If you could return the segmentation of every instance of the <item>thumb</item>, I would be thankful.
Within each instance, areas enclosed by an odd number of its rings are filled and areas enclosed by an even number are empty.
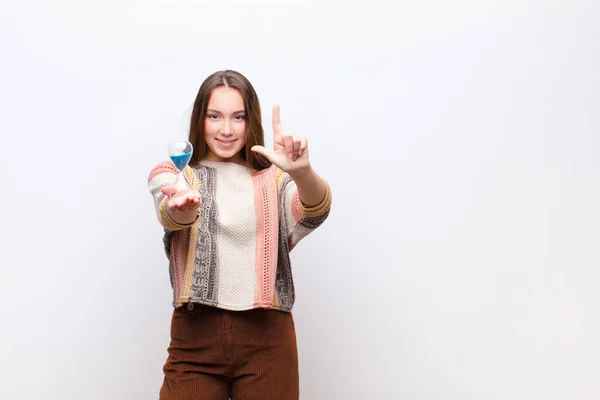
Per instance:
[[[166,186],[161,188],[161,192],[165,195],[169,196],[177,192],[176,188],[173,186]]]
[[[251,151],[255,152],[262,155],[267,158],[270,162],[274,163],[273,156],[274,155],[273,151],[267,149],[263,146],[259,145],[254,145],[256,146],[252,146]]]

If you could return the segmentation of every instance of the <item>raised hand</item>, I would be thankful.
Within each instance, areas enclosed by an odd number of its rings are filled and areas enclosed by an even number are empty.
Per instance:
[[[285,133],[282,132],[280,117],[280,109],[278,105],[273,106],[272,118],[273,130],[273,140],[274,150],[267,150],[264,146],[256,145],[251,148],[251,150],[263,155],[282,170],[286,172],[291,172],[310,167],[308,156],[308,146],[306,138]]]

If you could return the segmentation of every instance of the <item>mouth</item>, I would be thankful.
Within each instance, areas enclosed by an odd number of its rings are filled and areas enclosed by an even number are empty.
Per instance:
[[[217,142],[221,145],[225,147],[229,147],[232,146],[237,139],[225,140],[227,139],[216,139]]]

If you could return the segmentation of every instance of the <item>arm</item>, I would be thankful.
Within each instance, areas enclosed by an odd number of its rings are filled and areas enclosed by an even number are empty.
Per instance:
[[[323,223],[329,214],[331,206],[331,191],[327,182],[317,174],[310,164],[308,154],[308,143],[306,138],[282,133],[279,106],[273,106],[273,140],[274,150],[267,150],[263,145],[254,145],[251,150],[264,156],[277,167],[277,188],[280,199],[280,208],[289,244],[291,249],[304,237]]]
[[[289,250],[291,250],[305,237],[324,223],[330,213],[332,200],[330,185],[323,179],[319,178],[313,183],[316,187],[308,185],[302,187],[303,193],[309,193],[309,199],[301,198],[300,189],[297,185],[296,181],[291,178],[290,174],[277,169],[277,180],[278,192],[280,200],[280,211],[284,229],[288,240]],[[322,188],[324,190],[323,194],[313,195]],[[322,199],[319,201],[309,201],[318,198]]]
[[[296,171],[291,171],[289,174],[291,178],[297,186],[298,194],[299,198],[303,204],[305,206],[309,208],[317,206],[322,203],[326,196],[328,191],[327,183],[320,177],[312,167],[309,167],[305,169]]]
[[[175,178],[178,172],[172,163],[165,161],[155,166],[150,173],[148,177],[148,188],[153,197],[158,220],[165,229],[169,231],[174,231],[186,228],[194,224],[199,216],[199,209],[200,199],[194,194],[190,193],[184,197],[185,201],[176,204],[169,198],[168,194],[174,190],[171,185]],[[189,171],[186,171],[188,176],[190,179]]]

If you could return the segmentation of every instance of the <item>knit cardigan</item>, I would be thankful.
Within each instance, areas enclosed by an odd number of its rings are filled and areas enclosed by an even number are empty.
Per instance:
[[[274,165],[261,171],[254,171],[235,163],[203,161],[193,168],[188,166],[183,171],[193,187],[199,191],[201,203],[197,217],[192,223],[185,225],[177,224],[166,211],[167,197],[161,192],[161,188],[172,183],[178,171],[169,160],[155,166],[148,176],[148,188],[153,197],[158,220],[164,229],[163,242],[166,255],[169,261],[169,272],[173,295],[173,306],[178,307],[188,303],[204,304],[230,310],[245,310],[257,308],[269,308],[291,313],[295,299],[290,253],[299,241],[321,225],[329,215],[332,200],[330,186],[326,181],[326,195],[321,203],[313,207],[306,207],[299,198],[296,185],[289,175]]]

